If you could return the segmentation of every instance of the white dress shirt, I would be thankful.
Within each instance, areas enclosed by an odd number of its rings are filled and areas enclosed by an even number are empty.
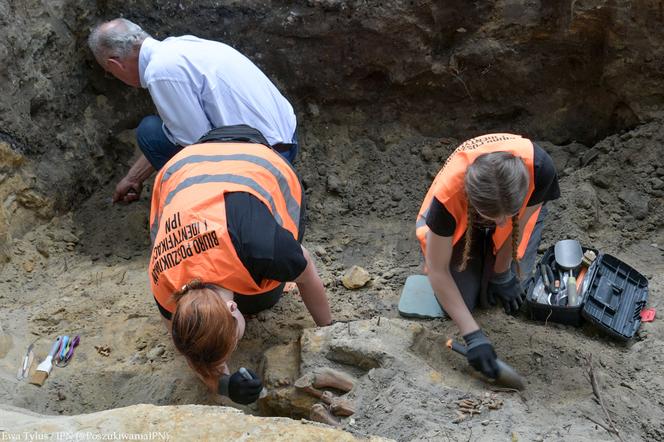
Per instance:
[[[179,37],[172,37],[159,41],[148,37],[142,44],[139,56],[139,71],[141,86],[148,89],[164,125],[164,132],[172,142],[184,146],[192,144],[212,128],[229,125],[246,124],[259,130],[271,145],[291,142],[296,128],[296,118],[292,107],[263,72],[246,57],[228,45],[187,35]]]

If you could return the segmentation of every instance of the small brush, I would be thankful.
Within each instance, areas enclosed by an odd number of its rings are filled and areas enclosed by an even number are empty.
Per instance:
[[[49,353],[45,359],[38,365],[36,370],[30,379],[30,383],[38,386],[42,386],[49,375],[51,371],[53,366],[52,362],[55,355],[59,349],[62,338],[61,336],[58,336],[53,344]]]

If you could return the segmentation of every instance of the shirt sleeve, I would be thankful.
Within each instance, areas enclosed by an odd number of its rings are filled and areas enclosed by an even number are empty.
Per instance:
[[[249,193],[241,192],[226,193],[225,200],[228,230],[233,244],[240,259],[258,285],[262,280],[269,279],[284,282],[293,281],[305,270],[307,263],[300,244],[289,231],[283,228],[278,224],[269,210],[261,201]]]
[[[192,88],[191,84],[187,82],[170,80],[153,80],[148,85],[148,89],[159,114],[163,121],[166,130],[165,132],[177,145],[186,146],[194,143],[212,128],[208,118],[201,104],[200,99]]]
[[[560,197],[560,191],[557,173],[553,161],[546,151],[533,142],[534,150],[534,173],[535,183],[534,190],[528,202],[527,206],[532,206],[549,201],[554,200]]]
[[[456,226],[456,222],[454,218],[442,203],[434,197],[432,200],[426,220],[426,223],[433,233],[441,236],[448,237],[453,236]]]

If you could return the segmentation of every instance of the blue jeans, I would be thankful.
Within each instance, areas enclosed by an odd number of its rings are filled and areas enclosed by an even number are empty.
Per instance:
[[[143,118],[136,130],[136,136],[137,142],[143,154],[150,163],[156,170],[160,170],[174,155],[180,151],[183,147],[173,143],[167,138],[163,130],[163,122],[161,118],[155,115],[151,115]]]
[[[163,122],[161,118],[155,115],[151,115],[143,118],[136,131],[136,136],[137,142],[143,154],[150,163],[156,170],[160,170],[169,160],[184,147],[173,143],[166,137],[163,128]],[[285,152],[279,152],[289,163],[293,164],[299,150],[296,129],[291,144],[295,144],[291,149]]]
[[[284,152],[279,152],[291,165],[295,163],[294,162],[299,151],[299,145],[297,133],[297,128],[293,135],[292,141],[289,143],[294,145],[288,151]]]

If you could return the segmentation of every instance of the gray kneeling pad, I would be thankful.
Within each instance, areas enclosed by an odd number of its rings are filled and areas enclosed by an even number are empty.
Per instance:
[[[407,278],[401,294],[398,306],[399,314],[405,317],[424,318],[431,319],[448,317],[442,309],[435,295],[428,278],[426,275],[412,275]]]

